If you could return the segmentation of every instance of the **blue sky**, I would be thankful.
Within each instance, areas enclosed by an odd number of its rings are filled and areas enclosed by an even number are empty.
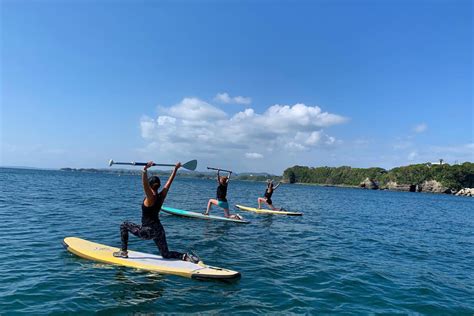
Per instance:
[[[171,162],[198,158],[201,168],[211,165],[242,171],[265,171],[278,173],[295,164],[317,166],[393,167],[443,158],[449,162],[474,161],[472,33],[472,3],[468,1],[432,1],[224,1],[69,1],[1,1],[1,164],[53,168],[66,167],[105,167],[108,159]]]

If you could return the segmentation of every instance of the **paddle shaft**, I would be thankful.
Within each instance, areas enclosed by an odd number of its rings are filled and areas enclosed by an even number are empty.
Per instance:
[[[208,170],[212,170],[221,171],[232,173],[232,171],[218,168],[208,167],[207,168]]]
[[[126,165],[141,166],[145,166],[148,164],[145,162],[113,162],[114,165]],[[172,167],[176,165],[174,164],[161,164],[153,163],[152,166],[167,166]]]
[[[141,166],[145,166],[148,164],[145,162],[116,162],[112,160],[109,161],[109,166],[111,166],[115,164],[118,165],[124,165]],[[194,171],[196,169],[197,165],[197,161],[195,160],[191,160],[181,165],[182,167],[183,168]],[[163,164],[153,163],[152,166],[158,166],[173,167],[176,165],[174,164]]]

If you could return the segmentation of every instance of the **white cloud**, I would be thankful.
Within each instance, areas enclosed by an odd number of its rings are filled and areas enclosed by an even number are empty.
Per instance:
[[[251,98],[249,97],[245,97],[241,96],[231,97],[228,93],[224,92],[225,93],[219,93],[215,96],[214,100],[221,103],[228,104],[240,104],[247,105],[251,104]]]
[[[181,102],[169,108],[165,108],[161,107],[160,109],[171,117],[185,120],[194,121],[216,119],[224,119],[227,115],[225,112],[197,98],[184,98]]]
[[[305,142],[308,145],[315,145],[319,143],[321,139],[321,137],[322,131],[315,131],[311,133],[310,133]]]
[[[157,120],[158,125],[174,124],[176,122],[176,118],[168,116],[159,116]]]
[[[284,145],[285,149],[292,151],[303,151],[307,150],[307,147],[306,147],[300,143],[292,141],[289,142]]]
[[[238,104],[240,104],[249,105],[251,102],[251,98],[249,97],[237,96],[235,97],[234,98],[234,102]]]
[[[418,153],[415,151],[413,151],[409,153],[408,156],[408,160],[412,161],[416,158],[418,157]]]
[[[288,152],[296,152],[307,151],[319,147],[333,146],[339,142],[333,137],[327,134],[321,129],[346,122],[348,118],[335,114],[324,112],[317,106],[308,106],[304,104],[286,105],[272,105],[262,113],[258,113],[251,107],[230,116],[220,109],[206,102],[196,98],[184,98],[181,102],[168,108],[160,107],[160,115],[155,119],[143,116],[140,123],[142,137],[149,142],[149,151],[155,153],[175,153],[181,156],[187,154],[198,157],[218,157],[222,159],[236,159],[243,156],[250,159],[256,159],[263,158],[263,154],[259,153],[263,150],[269,153],[276,152],[283,156]]]
[[[147,116],[143,116],[141,119],[140,124],[141,132],[141,136],[146,139],[150,139],[153,138],[153,132],[155,128],[155,123],[153,119]]]
[[[327,140],[325,142],[326,145],[332,145],[336,143],[336,138],[331,136],[327,136]]]
[[[418,133],[422,133],[426,131],[428,127],[427,124],[423,123],[419,123],[421,124],[416,125],[413,129],[414,132]]]
[[[325,127],[343,123],[347,121],[347,118],[326,112],[322,112],[319,106],[307,106],[304,104],[299,103],[292,106],[286,105],[273,105],[263,114],[264,118],[271,124],[281,124],[286,127],[292,127],[296,126],[305,127]]]
[[[253,159],[262,159],[264,156],[262,154],[253,152],[251,153],[246,153],[245,156],[246,158]]]
[[[308,150],[312,148],[323,144],[328,146],[332,146],[338,142],[335,137],[330,136],[324,133],[322,129],[318,131],[314,131],[309,133],[303,132],[297,132],[293,140],[289,141],[285,146],[287,149],[304,150]]]

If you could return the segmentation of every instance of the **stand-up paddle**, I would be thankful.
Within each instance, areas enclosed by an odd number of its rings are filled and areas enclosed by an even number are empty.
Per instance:
[[[208,170],[225,171],[223,172],[234,173],[230,170],[222,169],[221,168],[207,167]]]
[[[148,164],[145,162],[115,162],[114,160],[110,160],[109,162],[109,166],[116,165],[124,165],[141,166],[145,166]],[[196,169],[197,165],[197,160],[192,160],[183,164],[182,167],[188,170],[194,171]],[[153,166],[160,166],[173,167],[176,165],[174,164],[163,164],[153,163],[152,167]]]

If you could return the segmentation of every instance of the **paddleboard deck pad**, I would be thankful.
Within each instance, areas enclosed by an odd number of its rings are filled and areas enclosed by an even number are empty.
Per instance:
[[[202,219],[207,220],[215,220],[231,222],[237,223],[248,224],[251,222],[245,220],[241,220],[223,217],[219,216],[211,215],[205,215],[201,213],[183,210],[167,207],[163,206],[161,211],[174,215],[186,217]]]
[[[240,205],[236,205],[237,208],[241,210],[246,211],[262,214],[284,215],[291,216],[302,216],[303,214],[304,213],[298,212],[281,211],[277,211],[266,209],[261,209],[250,207]]]
[[[161,274],[171,274],[196,279],[206,280],[215,279],[226,280],[240,278],[240,272],[206,265],[202,261],[197,264],[185,261],[172,259],[164,259],[160,256],[156,255],[133,251],[128,250],[128,258],[118,258],[113,256],[113,252],[119,251],[119,249],[114,247],[92,242],[76,237],[68,237],[63,240],[64,246],[72,253],[83,258],[100,262],[111,264],[124,266],[143,270],[157,272]]]

